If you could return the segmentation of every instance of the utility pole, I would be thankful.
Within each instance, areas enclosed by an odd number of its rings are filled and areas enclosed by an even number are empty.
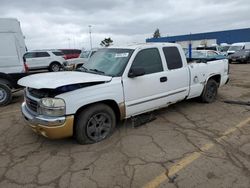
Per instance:
[[[91,25],[87,26],[89,27],[89,31],[90,39],[90,46],[92,50],[92,42],[91,29],[92,26]]]
[[[188,48],[189,56],[190,60],[192,57],[192,43],[191,36],[192,38],[192,33],[190,33],[190,39]]]

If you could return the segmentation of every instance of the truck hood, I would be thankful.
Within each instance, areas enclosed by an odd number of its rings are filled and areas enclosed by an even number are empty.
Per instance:
[[[101,82],[106,82],[111,81],[112,77],[108,76],[94,74],[82,72],[58,72],[56,73],[43,73],[31,75],[23,78],[18,81],[18,84],[25,87],[28,87],[36,89],[55,89],[59,87],[64,86],[76,84],[92,83]]]

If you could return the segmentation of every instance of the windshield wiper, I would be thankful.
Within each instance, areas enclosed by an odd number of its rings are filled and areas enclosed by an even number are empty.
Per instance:
[[[92,73],[95,72],[96,73],[105,75],[105,72],[101,71],[97,69],[87,69],[86,67],[82,66],[76,70],[78,71],[91,73],[92,71]]]
[[[80,71],[87,72],[88,70],[86,67],[82,66],[78,68],[77,67],[76,71]]]
[[[91,71],[96,72],[101,74],[105,74],[106,73],[97,69],[88,69]]]

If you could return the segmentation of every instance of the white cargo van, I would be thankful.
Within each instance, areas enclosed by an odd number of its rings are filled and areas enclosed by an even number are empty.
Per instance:
[[[230,48],[228,49],[227,54],[228,55],[234,54],[235,52],[245,49],[250,49],[250,42],[239,42],[241,43],[236,43],[232,44]]]
[[[23,56],[26,51],[25,40],[24,42],[24,37],[21,30],[20,23],[17,19],[7,18],[0,18],[0,106],[7,105],[11,101],[12,97],[12,91],[19,88],[17,84],[18,79],[28,74],[26,72],[27,68],[23,61]]]

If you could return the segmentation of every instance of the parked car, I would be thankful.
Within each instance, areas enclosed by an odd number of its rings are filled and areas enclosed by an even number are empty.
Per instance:
[[[26,51],[26,48],[23,34],[21,30],[20,22],[16,19],[2,18],[0,20],[0,106],[6,105],[10,103],[12,98],[12,92],[20,88],[20,87],[17,83],[18,79],[22,78],[22,77],[27,75],[28,70],[26,65],[23,60],[23,56]]]
[[[78,58],[74,58],[69,60],[67,60],[67,62],[64,66],[66,70],[72,70],[76,69],[80,67],[85,63],[88,62],[89,59],[95,54],[98,49],[96,48],[97,49],[93,49],[89,51],[82,51],[79,57]]]
[[[235,52],[246,49],[250,49],[250,42],[242,42],[240,43],[236,43],[232,44],[228,50],[227,54],[228,56],[235,53]]]
[[[66,61],[64,58],[64,54],[60,51],[41,50],[37,51],[32,51],[25,53],[24,58],[25,63],[28,65],[30,71],[31,70],[39,70],[46,69],[52,72],[56,72],[61,70],[60,69],[64,66],[63,65]]]
[[[221,44],[219,47],[219,51],[222,55],[227,56],[227,53],[231,45],[227,44]]]
[[[250,49],[246,50],[241,50],[233,54],[228,57],[229,59],[229,63],[233,63],[231,62],[238,63],[250,63]]]
[[[200,46],[195,49],[197,50],[211,50],[219,52],[219,46],[215,45],[211,46]]]
[[[81,50],[77,49],[58,49],[61,51],[65,54],[65,58],[66,60],[74,58],[78,58],[81,52]]]
[[[192,50],[192,56],[193,57],[189,58],[189,54],[187,53],[186,52],[187,61],[189,62],[193,61],[197,61],[204,62],[217,60],[226,59],[226,57],[218,52],[217,51],[209,50]]]
[[[26,77],[19,80],[19,84],[26,87],[25,94],[25,101],[22,105],[22,113],[35,132],[49,138],[60,138],[69,137],[73,135],[80,144],[93,143],[98,142],[106,138],[112,134],[118,121],[125,119],[158,109],[183,100],[198,97],[204,102],[209,103],[215,101],[218,90],[218,88],[226,84],[229,78],[228,73],[229,67],[227,59],[196,64],[198,63],[187,64],[185,55],[180,45],[171,43],[149,43],[145,44],[99,49],[92,58],[77,71],[38,74]]]

